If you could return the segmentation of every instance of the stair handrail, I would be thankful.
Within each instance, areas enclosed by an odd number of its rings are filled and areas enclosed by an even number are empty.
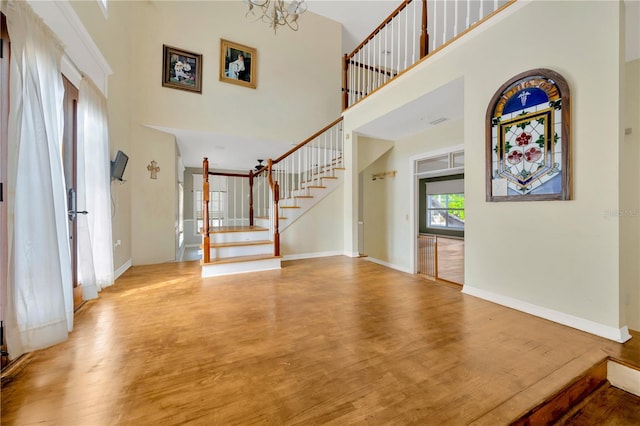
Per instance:
[[[299,150],[337,124],[344,120],[342,116],[341,116],[312,135],[279,157],[275,160],[273,160],[273,165],[277,164],[290,155]]]
[[[279,172],[274,169],[276,165],[285,161],[306,146],[330,130],[343,121],[343,117],[339,117],[277,158],[267,160],[267,164],[253,172],[253,180],[265,174],[271,193],[269,200],[270,206],[268,207],[270,219],[270,231],[273,235],[274,249],[274,256],[280,256],[280,245],[279,222],[280,218],[279,209],[279,205],[282,195],[281,182],[279,182],[277,174]],[[290,185],[286,185],[290,192],[291,190]],[[339,144],[336,139],[336,148]],[[251,193],[253,197],[253,191]]]

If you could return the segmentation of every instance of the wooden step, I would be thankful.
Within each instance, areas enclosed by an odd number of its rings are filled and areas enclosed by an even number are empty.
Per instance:
[[[251,241],[244,241],[234,242],[218,243],[212,242],[210,245],[211,248],[238,247],[246,246],[261,245],[272,244],[272,241],[266,240],[253,240]],[[200,248],[202,248],[202,244],[200,244]]]
[[[554,424],[559,426],[578,425],[628,425],[640,423],[640,397],[624,391],[613,386],[608,381],[590,395],[581,401]]]
[[[261,255],[256,255],[242,256],[223,258],[213,260],[208,263],[202,263],[203,266],[210,265],[218,265],[225,264],[242,262],[246,262],[259,260],[274,259],[283,257],[281,256],[275,256],[271,254],[263,254]]]
[[[325,189],[326,189],[326,186],[309,185],[302,189],[310,188]]]
[[[265,231],[269,230],[266,228],[255,226],[225,226],[223,227],[210,227],[209,232],[211,234],[223,233],[244,232]]]
[[[548,397],[516,420],[511,423],[511,426],[521,426],[539,424],[551,424],[557,421],[577,404],[597,389],[607,381],[607,360],[604,359],[584,372],[558,392]]]
[[[310,199],[314,198],[314,196],[294,196],[294,199]]]
[[[233,257],[221,258],[202,264],[201,276],[204,278],[221,276],[234,274],[274,270],[281,269],[281,256],[275,256],[272,254],[259,254],[255,255],[250,255]]]
[[[280,205],[279,207],[285,209],[298,209],[301,207],[299,206],[284,206]]]

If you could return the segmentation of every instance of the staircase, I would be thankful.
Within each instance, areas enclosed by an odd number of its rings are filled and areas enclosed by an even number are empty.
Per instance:
[[[203,193],[202,222],[208,224],[208,233],[203,234],[202,277],[208,277],[277,269],[281,269],[280,233],[287,228],[340,185],[345,171],[343,161],[342,118],[324,128],[276,160],[268,160],[268,165],[247,175],[234,173],[210,172],[207,157],[203,162]],[[236,206],[247,198],[243,189],[239,197],[234,196],[237,188],[249,188],[248,206],[241,206],[242,215],[233,214],[229,219],[229,205]],[[243,182],[230,184],[217,179],[210,188],[209,175],[222,176],[226,179],[238,179]]]
[[[280,232],[282,232],[340,185],[343,181],[345,168],[339,167],[332,167],[332,176],[319,176],[313,180],[303,182],[301,188],[292,189],[290,194],[286,197],[280,199],[279,206],[279,218]],[[264,227],[269,227],[270,221],[270,216],[258,216],[256,219],[256,225]]]
[[[270,238],[269,228],[255,226],[229,226],[211,228],[209,233],[211,241],[209,245],[210,257],[210,262],[202,264],[202,277],[222,276],[223,275],[279,269],[281,256],[274,256],[274,243]]]

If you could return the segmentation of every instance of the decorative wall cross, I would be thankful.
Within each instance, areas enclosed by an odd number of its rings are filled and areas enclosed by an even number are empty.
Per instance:
[[[148,171],[150,171],[150,178],[153,179],[157,179],[157,174],[160,170],[160,167],[158,167],[157,162],[154,160],[152,160],[150,164],[147,167]]]

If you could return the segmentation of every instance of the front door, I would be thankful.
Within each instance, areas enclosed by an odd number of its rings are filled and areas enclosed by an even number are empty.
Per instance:
[[[64,113],[63,152],[64,169],[67,197],[67,203],[69,223],[70,247],[72,266],[72,276],[73,288],[74,310],[82,303],[82,290],[78,280],[77,231],[77,209],[76,196],[77,174],[77,116],[78,90],[68,79],[63,76],[65,92],[63,107]]]
[[[4,368],[9,359],[5,356],[4,333],[4,324],[6,307],[8,264],[8,226],[7,203],[7,170],[8,140],[9,94],[9,36],[7,30],[5,15],[0,12],[0,127],[0,349],[1,367]]]

